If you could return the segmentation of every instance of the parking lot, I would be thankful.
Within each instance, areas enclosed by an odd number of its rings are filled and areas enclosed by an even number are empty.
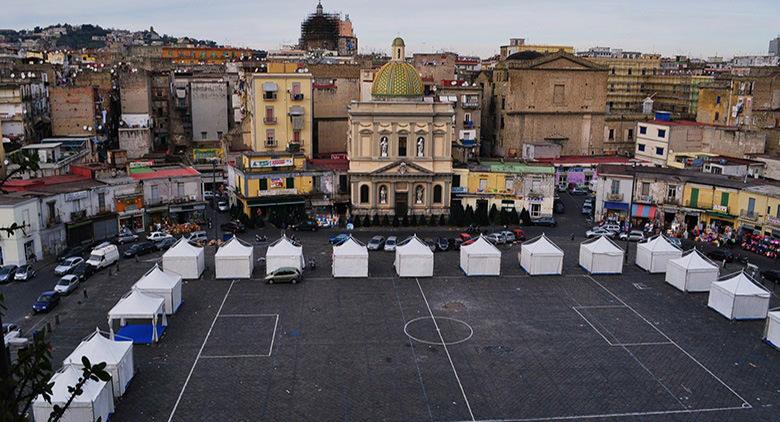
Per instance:
[[[761,341],[763,321],[730,322],[706,306],[707,294],[684,294],[665,283],[662,275],[648,275],[633,264],[633,243],[623,275],[588,277],[576,262],[585,227],[573,198],[565,197],[567,209],[556,228],[543,230],[565,251],[564,276],[529,277],[516,264],[520,245],[503,246],[502,277],[465,277],[458,267],[458,251],[436,252],[434,278],[400,279],[394,275],[392,252],[371,252],[368,279],[332,279],[328,236],[339,232],[298,233],[306,256],[316,258],[318,268],[305,272],[304,282],[294,285],[267,285],[258,280],[215,280],[213,276],[213,248],[207,248],[207,269],[202,279],[183,284],[184,302],[158,345],[133,348],[137,373],[111,420],[123,421],[262,420],[388,420],[392,421],[529,420],[775,420],[780,406],[780,354]],[[121,262],[118,273],[103,271],[85,282],[88,298],[79,289],[52,314],[21,319],[25,330],[51,323],[54,361],[60,363],[95,326],[107,329],[106,312],[153,263],[160,253]],[[406,236],[418,231],[422,237],[455,236],[459,231],[447,228],[365,228],[354,234],[365,242],[374,234]],[[529,238],[543,231],[533,226],[526,231]],[[263,256],[267,245],[256,245],[256,256]],[[261,232],[273,238],[280,232],[269,228]],[[11,283],[4,291],[24,285]],[[242,237],[252,240],[254,231]]]

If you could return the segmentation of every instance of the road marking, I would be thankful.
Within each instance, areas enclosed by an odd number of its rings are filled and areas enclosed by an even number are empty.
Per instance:
[[[454,364],[447,346],[431,308],[422,288],[418,278],[414,278],[417,284],[425,303],[440,339],[452,369],[470,415],[472,421],[476,421],[474,415],[462,384]]]
[[[550,417],[527,418],[505,419],[488,419],[475,421],[473,419],[472,422],[523,422],[546,421],[571,420],[609,418],[621,418],[647,416],[659,415],[688,414],[725,411],[734,410],[743,410],[751,408],[749,407],[724,407],[720,408],[691,409],[681,410],[654,411],[640,412],[613,413],[599,414],[573,415]],[[459,422],[466,422],[464,421],[456,421]]]
[[[192,376],[196,366],[201,356],[209,337],[229,295],[232,288],[236,281],[234,279],[229,286],[229,287],[214,318],[195,359],[177,399],[169,417],[168,422],[171,422],[183,396],[185,390]]]

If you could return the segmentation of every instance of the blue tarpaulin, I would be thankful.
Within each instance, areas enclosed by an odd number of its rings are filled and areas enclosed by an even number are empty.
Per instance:
[[[628,204],[620,202],[605,201],[604,206],[605,209],[618,210],[622,210],[627,211],[628,209]]]
[[[152,323],[147,324],[138,324],[126,325],[120,328],[116,333],[117,338],[120,336],[132,339],[134,344],[153,344],[152,333]],[[161,338],[167,326],[158,323],[157,330],[158,339]]]

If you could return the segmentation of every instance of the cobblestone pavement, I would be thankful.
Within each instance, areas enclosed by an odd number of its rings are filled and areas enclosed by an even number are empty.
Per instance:
[[[465,278],[458,267],[458,252],[437,252],[434,279],[399,279],[393,274],[393,253],[371,251],[369,279],[331,279],[329,236],[336,232],[298,233],[307,257],[316,257],[318,266],[298,285],[266,285],[257,280],[214,280],[213,275],[213,248],[207,248],[207,270],[202,279],[183,284],[184,302],[158,345],[134,347],[136,374],[111,421],[154,421],[363,420],[416,421],[593,419],[598,420],[760,421],[780,418],[780,354],[761,341],[764,321],[728,321],[706,306],[707,294],[683,294],[664,282],[663,275],[648,275],[633,264],[634,244],[623,275],[588,277],[576,263],[583,229],[573,242],[567,233],[576,220],[573,216],[569,225],[548,231],[566,254],[562,277],[528,277],[517,265],[518,246],[504,247],[501,278]],[[51,332],[55,361],[60,362],[96,326],[107,329],[106,312],[153,263],[155,254],[138,263],[123,261],[119,274],[100,273],[86,283],[90,297],[73,294],[56,310],[61,322]],[[365,241],[375,233],[406,235],[416,230],[369,229],[358,230],[357,236]],[[55,314],[23,320],[26,330],[50,322]],[[435,237],[440,229],[425,229],[425,237]],[[256,254],[262,257],[267,246],[258,244]],[[278,234],[277,230],[265,229],[264,234]]]

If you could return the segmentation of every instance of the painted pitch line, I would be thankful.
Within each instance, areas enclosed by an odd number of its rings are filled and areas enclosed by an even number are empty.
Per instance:
[[[209,337],[229,295],[232,288],[235,283],[235,280],[230,284],[228,289],[215,316],[207,333],[190,370],[183,386],[180,392],[169,417],[167,422],[171,422],[183,396],[185,390],[192,376],[196,366],[201,356]]]
[[[665,338],[693,361],[724,386],[743,402],[742,408],[751,408],[752,405],[721,379],[683,348],[662,331],[649,321],[645,317],[600,283],[589,275],[584,275],[600,287],[633,312]]]
[[[472,421],[476,421],[474,415],[462,384],[454,364],[447,346],[428,301],[420,284],[419,279],[415,278],[417,284],[433,322],[442,344],[460,389]]]
[[[270,357],[270,354],[243,354],[241,355],[204,355],[200,356],[200,359],[224,359],[245,358],[261,358]]]
[[[278,314],[223,314],[218,316],[221,318],[239,318],[246,317],[244,318],[261,317],[274,317],[278,318]]]
[[[717,412],[733,410],[745,410],[751,407],[738,406],[736,407],[708,408],[702,409],[669,410],[665,411],[630,412],[622,413],[591,414],[579,415],[574,415],[547,417],[506,419],[489,419],[470,421],[471,422],[524,422],[547,421],[573,420],[607,418],[618,418],[680,414],[691,414],[711,412]],[[466,421],[452,421],[455,422],[468,422]]]
[[[274,324],[274,328],[270,344],[268,356],[271,356],[276,335],[279,320],[279,316],[280,315],[276,314],[276,319]]]
[[[572,308],[577,314],[581,316],[584,321],[597,333],[602,337],[609,346],[614,346],[614,344],[598,329],[594,326],[594,324],[579,311],[578,307],[572,307]]]

